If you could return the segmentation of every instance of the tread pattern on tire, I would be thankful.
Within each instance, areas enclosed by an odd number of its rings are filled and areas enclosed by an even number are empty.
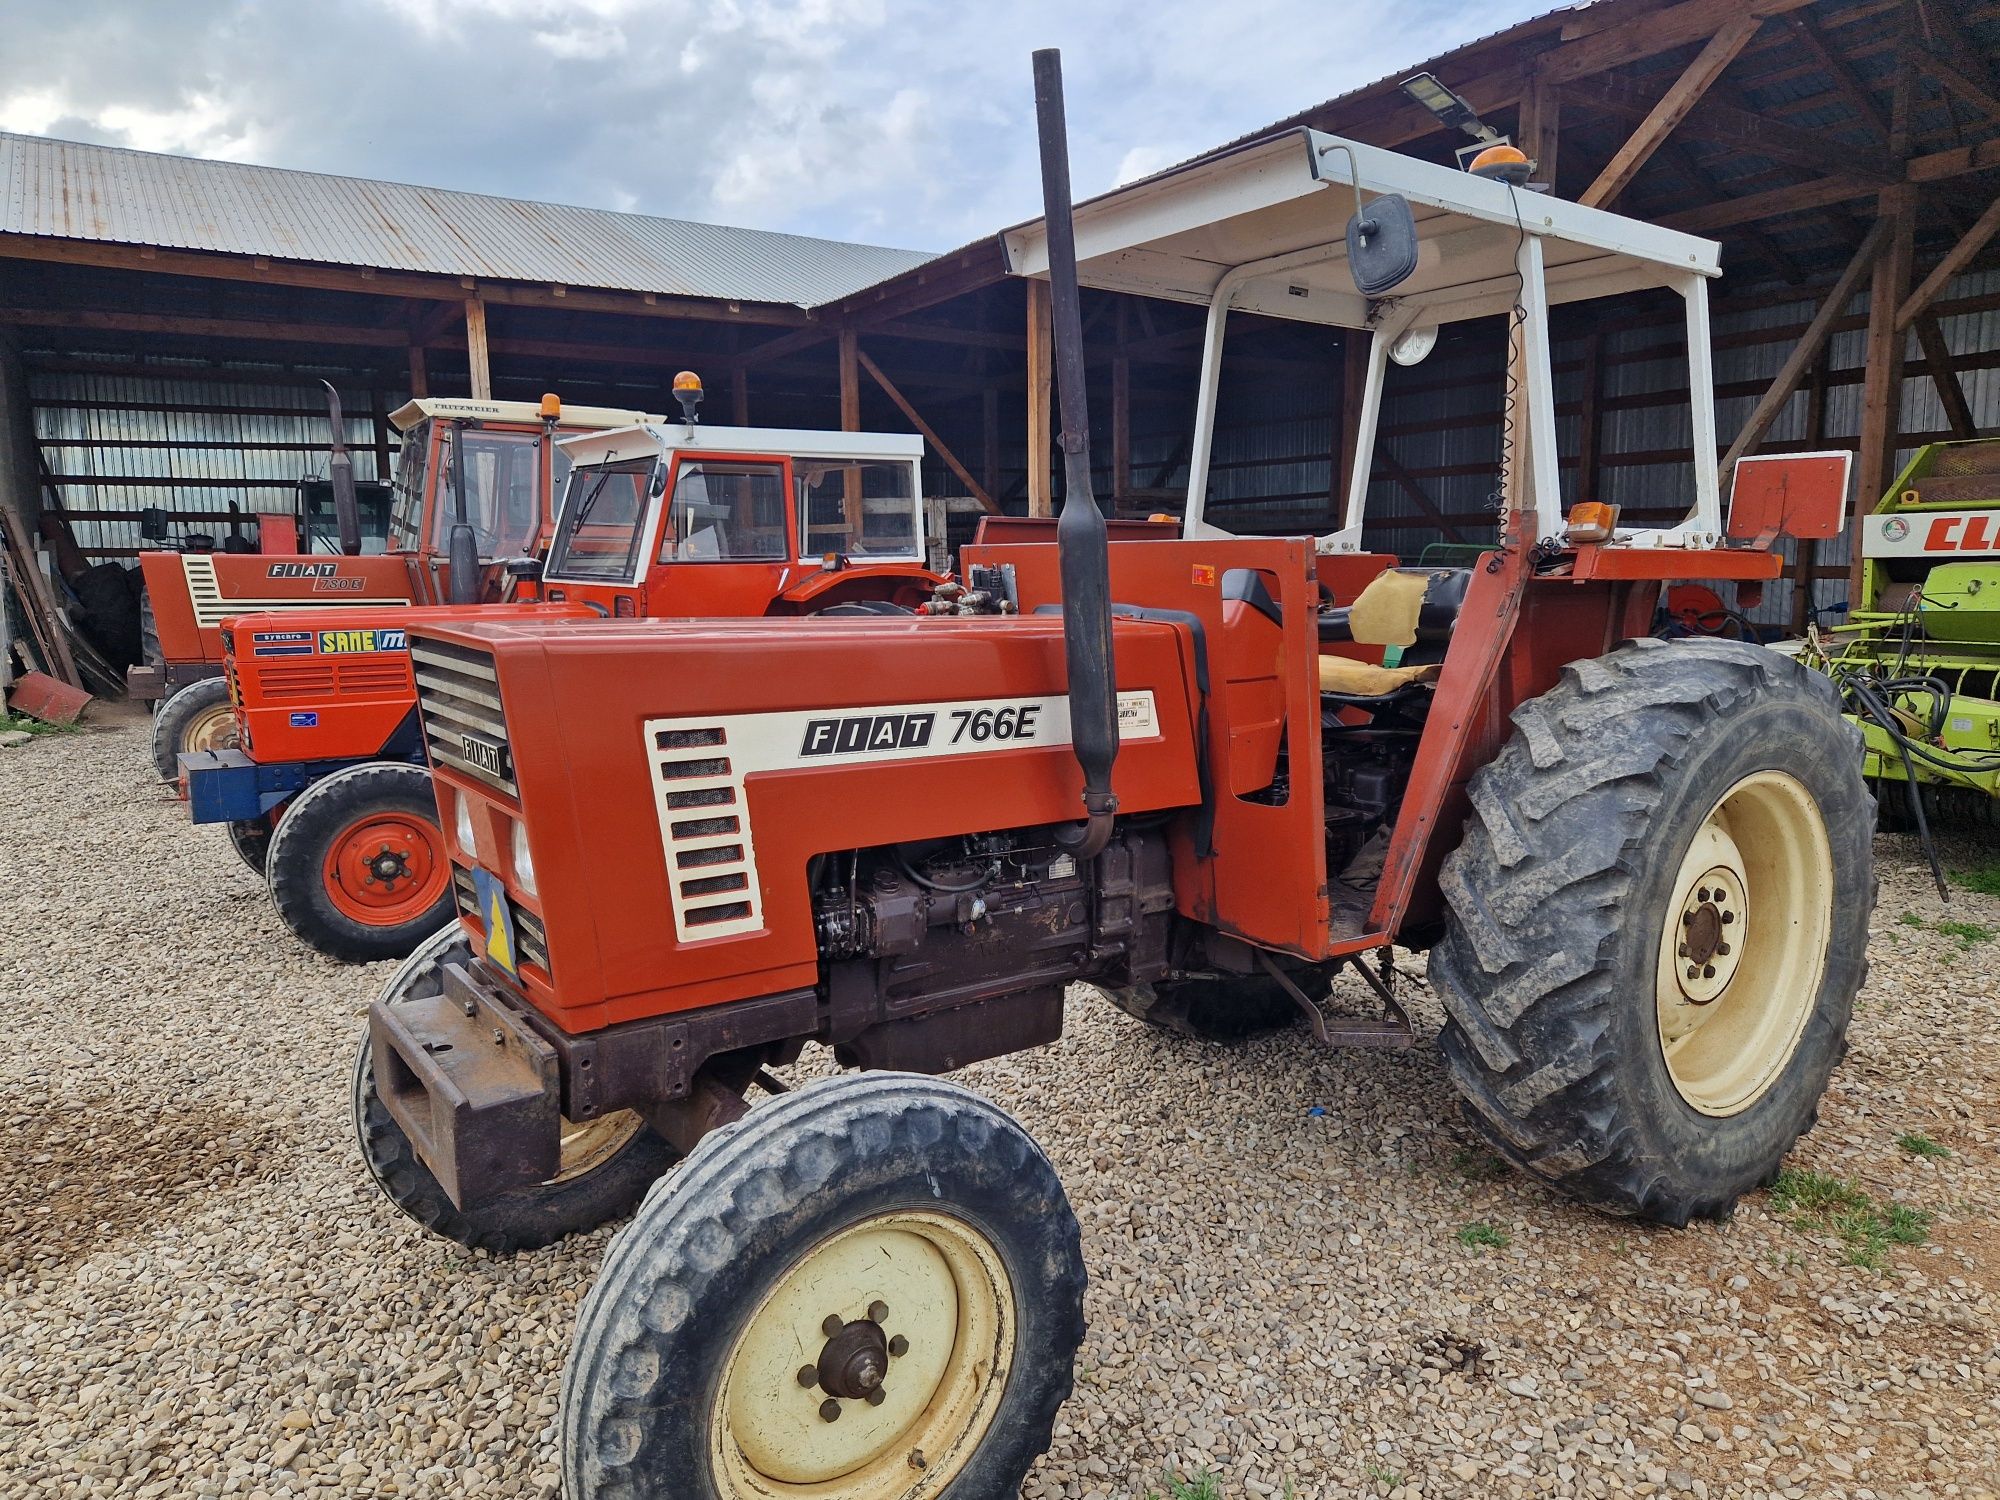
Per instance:
[[[180,742],[189,720],[218,703],[227,702],[228,693],[226,681],[220,676],[200,679],[181,688],[162,701],[152,720],[150,752],[156,771],[164,781],[177,781],[179,777],[178,756],[182,747]]]
[[[457,1207],[416,1153],[374,1089],[371,1047],[365,1030],[351,1074],[351,1099],[356,1138],[365,1166],[384,1195],[404,1214],[430,1232],[472,1249],[503,1256],[543,1248],[569,1235],[586,1232],[630,1212],[674,1159],[670,1146],[652,1131],[643,1129],[617,1156],[587,1176],[556,1190],[560,1198],[533,1203],[534,1192],[513,1194],[467,1211]],[[441,964],[466,941],[455,919],[412,952],[383,990],[383,1000],[392,1004],[441,993]]]
[[[1610,950],[1664,793],[1663,781],[1722,715],[1764,693],[1802,695],[1824,713],[1831,744],[1853,756],[1854,816],[1873,821],[1860,776],[1859,731],[1839,718],[1839,697],[1829,680],[1760,645],[1692,639],[1628,641],[1604,658],[1572,663],[1555,688],[1515,710],[1515,735],[1472,780],[1465,839],[1444,863],[1439,881],[1451,918],[1446,938],[1432,953],[1430,976],[1447,1015],[1441,1045],[1450,1075],[1475,1122],[1504,1157],[1598,1207],[1684,1225],[1690,1217],[1720,1217],[1752,1183],[1719,1183],[1688,1197],[1659,1170],[1607,1097],[1606,1079],[1619,1063],[1606,1039],[1616,988]],[[1844,809],[1826,809],[1830,831]]]
[[[855,1161],[906,1155],[920,1159],[950,1134],[974,1152],[1011,1152],[1000,1162],[1013,1174],[1043,1173],[1059,1198],[1061,1182],[1044,1152],[994,1104],[959,1086],[928,1075],[867,1073],[842,1076],[772,1101],[705,1137],[677,1174],[655,1184],[633,1219],[614,1238],[581,1311],[560,1391],[560,1467],[567,1500],[640,1499],[651,1492],[627,1468],[642,1443],[632,1411],[645,1409],[662,1368],[648,1341],[656,1331],[674,1331],[694,1317],[701,1278],[732,1262],[763,1226],[809,1210],[837,1169]],[[1020,1457],[1001,1485],[978,1493],[1014,1494],[1035,1458],[1050,1446],[1056,1414],[1073,1388],[1073,1367],[1067,1363],[1030,1409],[1010,1418]],[[1064,1211],[1065,1274],[1047,1311],[1057,1338],[1073,1349],[1082,1341],[1084,1277],[1080,1234],[1073,1215]],[[671,1216],[648,1213],[658,1195],[669,1191],[694,1210]],[[660,1288],[635,1316],[633,1287]],[[877,1105],[855,1128],[857,1113]]]

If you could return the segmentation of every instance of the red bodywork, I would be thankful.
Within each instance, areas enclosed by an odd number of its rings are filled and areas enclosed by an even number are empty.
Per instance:
[[[446,827],[465,798],[478,831],[477,859],[546,939],[546,964],[523,963],[518,988],[567,1034],[812,985],[818,967],[805,870],[813,857],[848,849],[1073,819],[1082,781],[1067,743],[867,764],[757,766],[763,732],[795,734],[789,714],[1061,695],[1065,686],[1060,619],[1032,613],[1059,600],[1057,549],[1032,545],[968,548],[964,563],[1014,565],[1023,618],[545,625],[484,619],[423,632],[494,666],[519,796],[445,763],[435,768]],[[1316,559],[1306,540],[1242,540],[1111,544],[1113,604],[1142,603],[1152,618],[1114,621],[1119,693],[1151,692],[1156,733],[1124,740],[1114,778],[1122,815],[1181,808],[1171,825],[1175,909],[1194,924],[1311,961],[1378,947],[1438,912],[1435,872],[1465,816],[1465,781],[1494,754],[1516,705],[1549,689],[1563,666],[1649,630],[1656,591],[1666,579],[1744,571],[1738,553],[1633,552],[1618,566],[1530,576],[1524,552],[1490,554],[1476,570],[1449,649],[1366,931],[1330,929],[1324,792],[1317,774],[1294,774],[1282,799],[1242,795],[1266,785],[1281,740],[1295,768],[1317,764],[1321,738],[1315,619],[1323,582],[1341,600],[1395,559],[1382,554]],[[720,723],[728,753],[749,758],[730,812],[749,827],[761,905],[755,929],[721,938],[677,937],[665,844],[671,824],[648,722]],[[1254,569],[1280,608],[1282,625],[1224,600],[1219,580],[1230,569]],[[529,893],[511,872],[512,826],[525,816],[540,894]],[[1206,743],[1209,805],[1204,809],[1197,743]],[[1206,703],[1196,683],[1203,649],[1210,669]],[[476,945],[485,929],[466,915]]]

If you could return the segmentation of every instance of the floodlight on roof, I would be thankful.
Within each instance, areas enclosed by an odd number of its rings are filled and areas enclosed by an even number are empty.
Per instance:
[[[1490,141],[1498,138],[1498,133],[1484,123],[1466,101],[1428,72],[1421,72],[1402,81],[1399,87],[1415,102],[1430,112],[1447,128],[1463,130],[1477,140]]]

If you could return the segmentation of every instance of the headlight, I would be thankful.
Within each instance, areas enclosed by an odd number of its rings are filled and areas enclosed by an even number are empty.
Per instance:
[[[476,860],[475,834],[470,802],[463,794],[454,794],[455,812],[455,835],[460,848],[465,855]]]
[[[512,862],[516,880],[523,891],[532,896],[539,895],[525,824],[517,821],[513,824],[512,845]]]

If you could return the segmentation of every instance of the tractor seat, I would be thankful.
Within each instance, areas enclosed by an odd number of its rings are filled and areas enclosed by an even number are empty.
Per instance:
[[[1317,622],[1320,641],[1403,647],[1410,647],[1447,645],[1472,581],[1470,568],[1399,567],[1385,570],[1370,581],[1352,605],[1320,611]]]

